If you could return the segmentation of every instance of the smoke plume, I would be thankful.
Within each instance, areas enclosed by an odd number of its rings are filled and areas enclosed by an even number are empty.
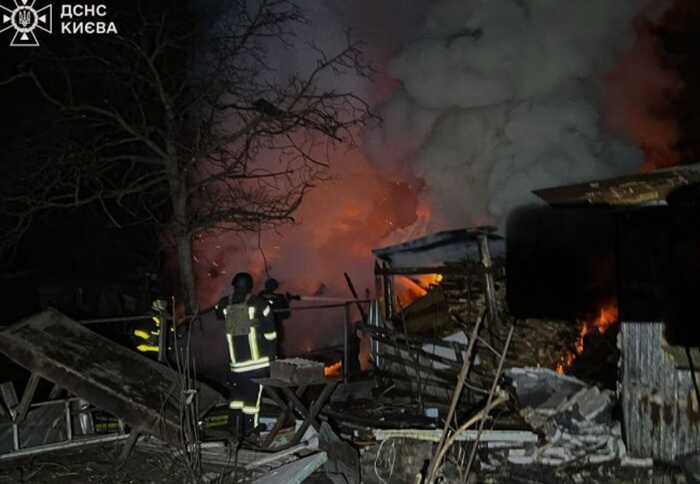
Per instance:
[[[502,225],[512,207],[533,201],[532,189],[636,172],[651,150],[645,140],[658,131],[658,90],[673,85],[667,71],[658,69],[658,48],[651,37],[641,41],[635,22],[654,22],[660,10],[641,0],[506,0],[372,1],[302,1],[311,22],[299,38],[331,51],[343,42],[346,28],[367,42],[367,51],[380,68],[373,82],[343,79],[343,85],[377,103],[384,123],[364,134],[363,150],[334,153],[331,181],[316,188],[307,197],[297,215],[297,225],[254,237],[225,236],[198,241],[198,268],[202,305],[213,303],[228,286],[232,274],[240,270],[252,271],[260,283],[268,274],[280,280],[283,290],[308,294],[320,291],[326,296],[349,296],[342,274],[349,271],[361,293],[373,286],[371,248],[437,230],[481,224]],[[340,341],[338,327],[328,322],[342,319],[342,310],[335,316],[321,315],[292,323],[287,334],[297,350]],[[303,46],[269,61],[280,77],[313,66],[313,52]],[[654,146],[673,148],[672,129],[666,129]],[[648,83],[639,69],[652,73],[657,81]],[[331,86],[337,79],[325,79]]]
[[[501,225],[511,209],[520,204],[536,201],[529,191],[538,188],[583,181],[638,171],[645,157],[636,138],[620,123],[621,130],[611,131],[603,108],[605,99],[614,104],[616,99],[631,108],[630,96],[617,92],[606,98],[606,80],[624,54],[636,44],[633,20],[659,14],[657,9],[651,11],[648,4],[635,0],[614,1],[592,0],[563,3],[555,0],[522,1],[508,0],[444,0],[436,3],[429,12],[421,35],[390,62],[389,70],[402,86],[383,108],[384,126],[368,135],[366,148],[375,162],[387,166],[404,166],[426,182],[422,202],[432,207],[434,228],[457,227],[488,223]],[[653,114],[643,106],[634,113],[637,120]],[[626,84],[634,84],[636,79],[624,78]],[[655,59],[645,57],[647,64],[654,64]],[[648,48],[641,56],[653,54]]]

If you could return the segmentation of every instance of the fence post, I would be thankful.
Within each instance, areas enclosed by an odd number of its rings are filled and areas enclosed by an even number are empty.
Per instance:
[[[345,303],[344,307],[345,311],[344,326],[343,351],[342,373],[343,379],[343,383],[348,384],[348,375],[349,357],[348,353],[349,349],[350,315],[350,303]]]

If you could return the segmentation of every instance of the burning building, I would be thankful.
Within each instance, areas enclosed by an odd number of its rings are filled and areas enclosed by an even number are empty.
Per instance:
[[[700,261],[700,237],[694,185],[700,175],[696,165],[642,175],[537,191],[552,207],[527,207],[512,213],[505,240],[486,227],[442,232],[374,251],[379,304],[369,329],[374,338],[373,359],[380,373],[414,396],[423,406],[445,409],[467,357],[474,360],[465,381],[461,404],[467,408],[484,398],[502,355],[505,367],[543,367],[584,378],[588,382],[614,389],[621,403],[624,441],[628,455],[674,463],[700,449],[698,393],[692,375],[700,357],[693,348],[700,343],[692,296],[698,289],[697,266]],[[470,332],[488,314],[495,314],[479,332]],[[507,330],[511,319],[516,321],[509,336]],[[475,344],[470,344],[470,335],[478,335]],[[499,353],[506,344],[508,354]]]

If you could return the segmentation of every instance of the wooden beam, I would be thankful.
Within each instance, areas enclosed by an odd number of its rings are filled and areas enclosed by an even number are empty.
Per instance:
[[[5,410],[11,418],[12,418],[15,413],[18,403],[18,399],[15,388],[13,382],[5,382],[0,384],[0,397],[2,397],[2,402]]]
[[[17,408],[15,419],[16,423],[21,423],[25,418],[35,394],[38,383],[40,378],[38,374],[32,373],[26,386],[22,396],[22,399]]]

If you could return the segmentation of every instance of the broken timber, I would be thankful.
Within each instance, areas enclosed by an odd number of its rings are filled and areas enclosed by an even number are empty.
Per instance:
[[[179,375],[169,368],[93,332],[55,310],[48,310],[18,322],[0,333],[0,351],[35,375],[46,379],[123,420],[133,432],[150,434],[177,446],[181,429],[179,412],[181,392]],[[220,394],[201,383],[198,388],[199,408],[202,415],[223,399]]]

